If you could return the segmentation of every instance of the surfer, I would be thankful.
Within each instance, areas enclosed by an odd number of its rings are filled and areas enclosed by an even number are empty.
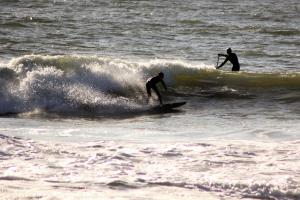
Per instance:
[[[164,75],[161,71],[158,75],[148,79],[146,83],[146,87],[148,96],[148,102],[149,104],[149,100],[151,96],[151,89],[153,89],[157,95],[160,102],[161,105],[162,103],[162,101],[161,96],[156,86],[157,83],[161,82],[162,84],[166,91],[167,89],[167,88],[163,80],[164,76]]]
[[[237,55],[234,52],[233,54],[231,48],[228,48],[227,51],[227,55],[225,54],[218,54],[218,56],[222,56],[226,57],[226,58],[222,64],[221,62],[221,65],[216,67],[216,69],[218,69],[222,67],[228,60],[232,63],[233,67],[232,66],[232,71],[238,71],[240,70],[240,66]]]

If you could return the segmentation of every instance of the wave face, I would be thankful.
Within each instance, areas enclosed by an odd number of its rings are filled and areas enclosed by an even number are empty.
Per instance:
[[[10,60],[10,62],[1,68],[0,80],[1,84],[0,92],[2,97],[0,101],[0,114],[38,111],[65,114],[91,115],[106,115],[138,112],[143,111],[147,100],[145,89],[145,83],[148,78],[155,75],[162,70],[165,74],[165,81],[171,91],[164,96],[176,97],[184,95],[191,96],[197,95],[208,96],[217,96],[225,90],[229,95],[234,91],[252,92],[256,94],[260,91],[278,91],[293,92],[292,98],[300,99],[299,94],[295,94],[295,91],[300,88],[300,73],[253,73],[243,72],[235,73],[216,70],[211,66],[187,63],[182,61],[170,60],[157,60],[139,61],[125,60],[105,57],[79,56],[74,55],[60,56],[27,55]]]

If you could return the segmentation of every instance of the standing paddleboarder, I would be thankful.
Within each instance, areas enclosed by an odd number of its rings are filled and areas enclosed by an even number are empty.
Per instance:
[[[228,60],[232,63],[233,67],[232,65],[232,71],[238,71],[240,70],[240,66],[237,55],[236,54],[232,52],[231,48],[228,48],[227,51],[227,55],[225,54],[218,54],[218,59],[220,55],[221,56],[227,57],[226,58],[222,64],[221,62],[221,65],[216,67],[216,69],[218,69],[222,67]]]

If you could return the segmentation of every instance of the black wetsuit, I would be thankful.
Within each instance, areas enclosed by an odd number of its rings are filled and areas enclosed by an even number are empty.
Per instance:
[[[165,89],[167,89],[167,88],[164,82],[159,76],[155,76],[155,77],[148,79],[146,83],[146,86],[148,97],[152,96],[151,95],[151,87],[154,90],[158,97],[161,104],[162,104],[162,101],[161,96],[156,86],[157,83],[161,82]]]
[[[240,65],[236,54],[234,53],[230,53],[227,55],[220,54],[221,56],[225,56],[227,58],[224,61],[218,68],[221,68],[228,60],[233,64],[232,71],[239,71],[240,69]]]

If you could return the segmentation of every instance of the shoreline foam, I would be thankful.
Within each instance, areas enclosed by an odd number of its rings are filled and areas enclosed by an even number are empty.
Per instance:
[[[192,199],[204,198],[209,199],[259,198],[282,199],[296,199],[300,197],[300,174],[298,169],[300,165],[299,156],[299,142],[269,143],[241,141],[207,141],[200,143],[174,143],[144,144],[130,143],[122,141],[100,141],[88,143],[52,143],[22,139],[1,135],[0,140],[1,145],[0,154],[1,162],[0,167],[1,173],[0,182],[2,186],[0,193],[3,198],[25,199],[29,198],[38,199],[91,199],[95,198],[110,199],[143,199],[147,198],[154,199],[184,199],[188,196]]]

